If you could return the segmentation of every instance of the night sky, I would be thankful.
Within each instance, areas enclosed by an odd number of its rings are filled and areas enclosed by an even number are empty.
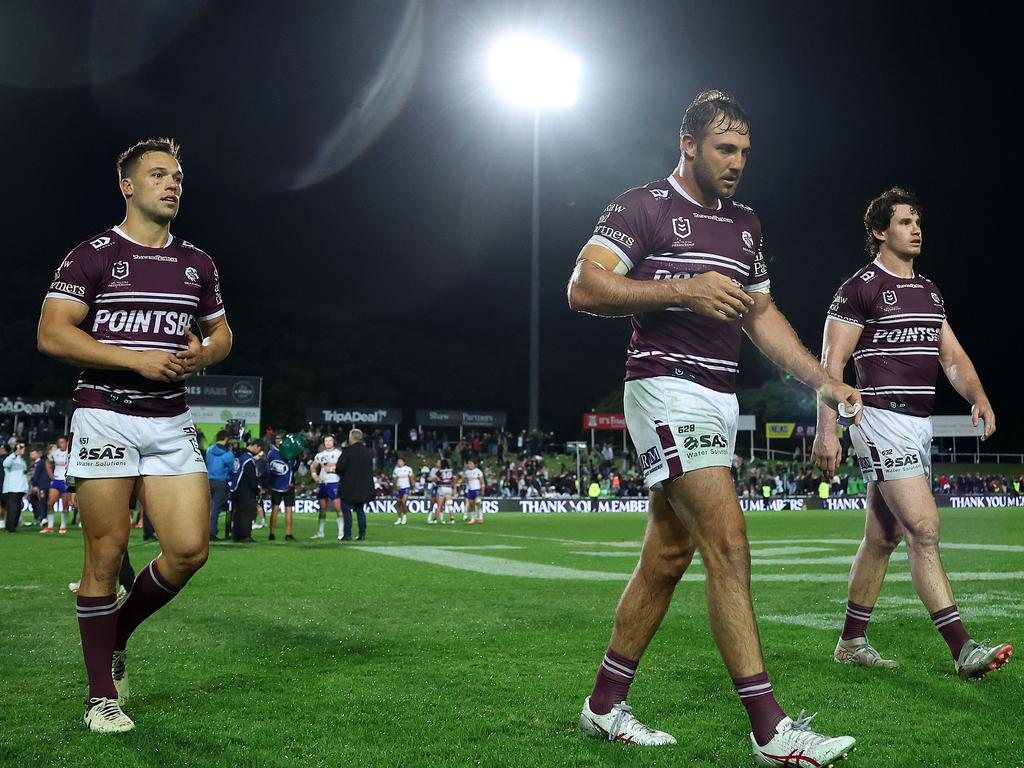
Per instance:
[[[262,2],[31,3],[0,2],[0,107],[4,226],[0,394],[70,396],[75,372],[36,353],[33,335],[42,294],[67,250],[120,221],[124,213],[113,167],[118,153],[139,138],[171,134],[183,144],[184,196],[172,231],[208,251],[219,266],[236,348],[214,372],[264,375],[264,422],[297,427],[306,405],[377,405],[505,410],[517,430],[526,424],[532,116],[505,106],[491,90],[483,67],[490,41],[507,32],[537,32],[582,60],[581,90],[576,106],[542,117],[541,421],[545,427],[574,438],[581,414],[608,397],[621,382],[629,322],[575,315],[565,305],[565,282],[604,205],[623,190],[668,175],[678,159],[677,131],[683,109],[698,90],[711,87],[735,93],[751,117],[753,153],[736,197],[760,215],[776,301],[810,349],[819,352],[823,317],[836,287],[865,261],[861,217],[868,200],[895,183],[915,190],[925,204],[924,253],[917,265],[945,294],[950,322],[978,368],[1000,421],[993,449],[1018,450],[1022,418],[1010,370],[1020,357],[1017,270],[1002,275],[1017,247],[1014,122],[1008,119],[1013,31],[979,4],[945,12],[935,3],[601,2]],[[778,376],[747,342],[740,383],[753,387]],[[963,413],[968,408],[943,378],[936,412]]]

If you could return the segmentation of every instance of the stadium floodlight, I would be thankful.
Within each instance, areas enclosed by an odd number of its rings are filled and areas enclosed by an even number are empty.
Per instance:
[[[500,93],[512,103],[537,110],[571,106],[575,103],[580,67],[578,59],[541,40],[522,36],[512,36],[498,41],[491,50],[489,62],[492,80]]]
[[[490,75],[495,88],[509,103],[531,109],[533,113],[532,221],[530,332],[529,409],[528,427],[531,432],[539,429],[539,221],[540,215],[539,200],[540,115],[543,110],[571,106],[575,103],[580,70],[580,60],[542,40],[523,36],[512,36],[501,39],[492,47],[489,60]]]

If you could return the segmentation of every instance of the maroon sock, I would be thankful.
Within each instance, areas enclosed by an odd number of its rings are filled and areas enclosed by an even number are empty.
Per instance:
[[[96,597],[78,595],[76,601],[79,626],[84,658],[89,685],[89,698],[103,697],[117,699],[117,692],[113,683],[111,670],[114,641],[117,629],[118,613],[115,594]]]
[[[632,660],[617,654],[608,648],[598,671],[590,698],[590,709],[596,714],[606,714],[611,711],[613,705],[626,700],[629,688],[637,669],[638,660]]]
[[[142,569],[137,576],[127,599],[122,606],[118,615],[115,650],[124,650],[127,642],[134,630],[147,618],[165,605],[177,595],[180,589],[172,586],[161,576],[154,560]]]
[[[959,660],[959,656],[964,644],[971,639],[962,624],[956,605],[954,604],[929,615],[933,622],[947,644],[954,660]]]
[[[775,736],[777,724],[784,718],[785,714],[774,698],[772,687],[767,672],[763,672],[757,675],[743,678],[734,678],[732,681],[750,719],[753,734],[759,746],[764,746]]]
[[[843,631],[841,637],[843,641],[866,636],[866,630],[873,608],[857,604],[852,601],[848,601]]]

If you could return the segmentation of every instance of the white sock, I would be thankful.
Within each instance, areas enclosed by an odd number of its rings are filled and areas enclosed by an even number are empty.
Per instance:
[[[60,513],[60,528],[67,528],[67,516],[63,509]]]
[[[52,513],[47,513],[47,527],[52,528],[54,527],[54,513],[50,512]]]
[[[339,517],[337,520],[338,532],[338,537],[340,540],[343,536],[343,519]]]
[[[321,536],[324,535],[325,529],[325,520],[326,519],[322,518],[319,521],[319,526],[318,531]]]

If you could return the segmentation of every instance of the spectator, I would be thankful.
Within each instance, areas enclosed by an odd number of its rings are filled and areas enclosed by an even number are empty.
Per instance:
[[[14,452],[4,458],[2,464],[4,472],[2,490],[7,510],[5,531],[9,533],[16,533],[22,507],[22,502],[29,489],[27,474],[28,466],[25,456],[25,443],[17,442],[14,448]]]
[[[211,501],[209,538],[212,542],[221,540],[218,536],[218,520],[220,511],[226,504],[229,496],[228,483],[233,467],[235,459],[234,455],[228,446],[229,434],[226,430],[221,430],[216,433],[216,442],[206,450],[206,460]]]
[[[357,540],[365,540],[366,526],[365,504],[373,500],[374,496],[373,465],[373,454],[363,443],[363,432],[357,428],[349,431],[349,444],[338,462],[336,471],[340,478],[340,490],[339,495],[341,499],[344,519],[344,532],[341,540],[352,540],[352,512],[355,511],[358,522],[358,533]]]

